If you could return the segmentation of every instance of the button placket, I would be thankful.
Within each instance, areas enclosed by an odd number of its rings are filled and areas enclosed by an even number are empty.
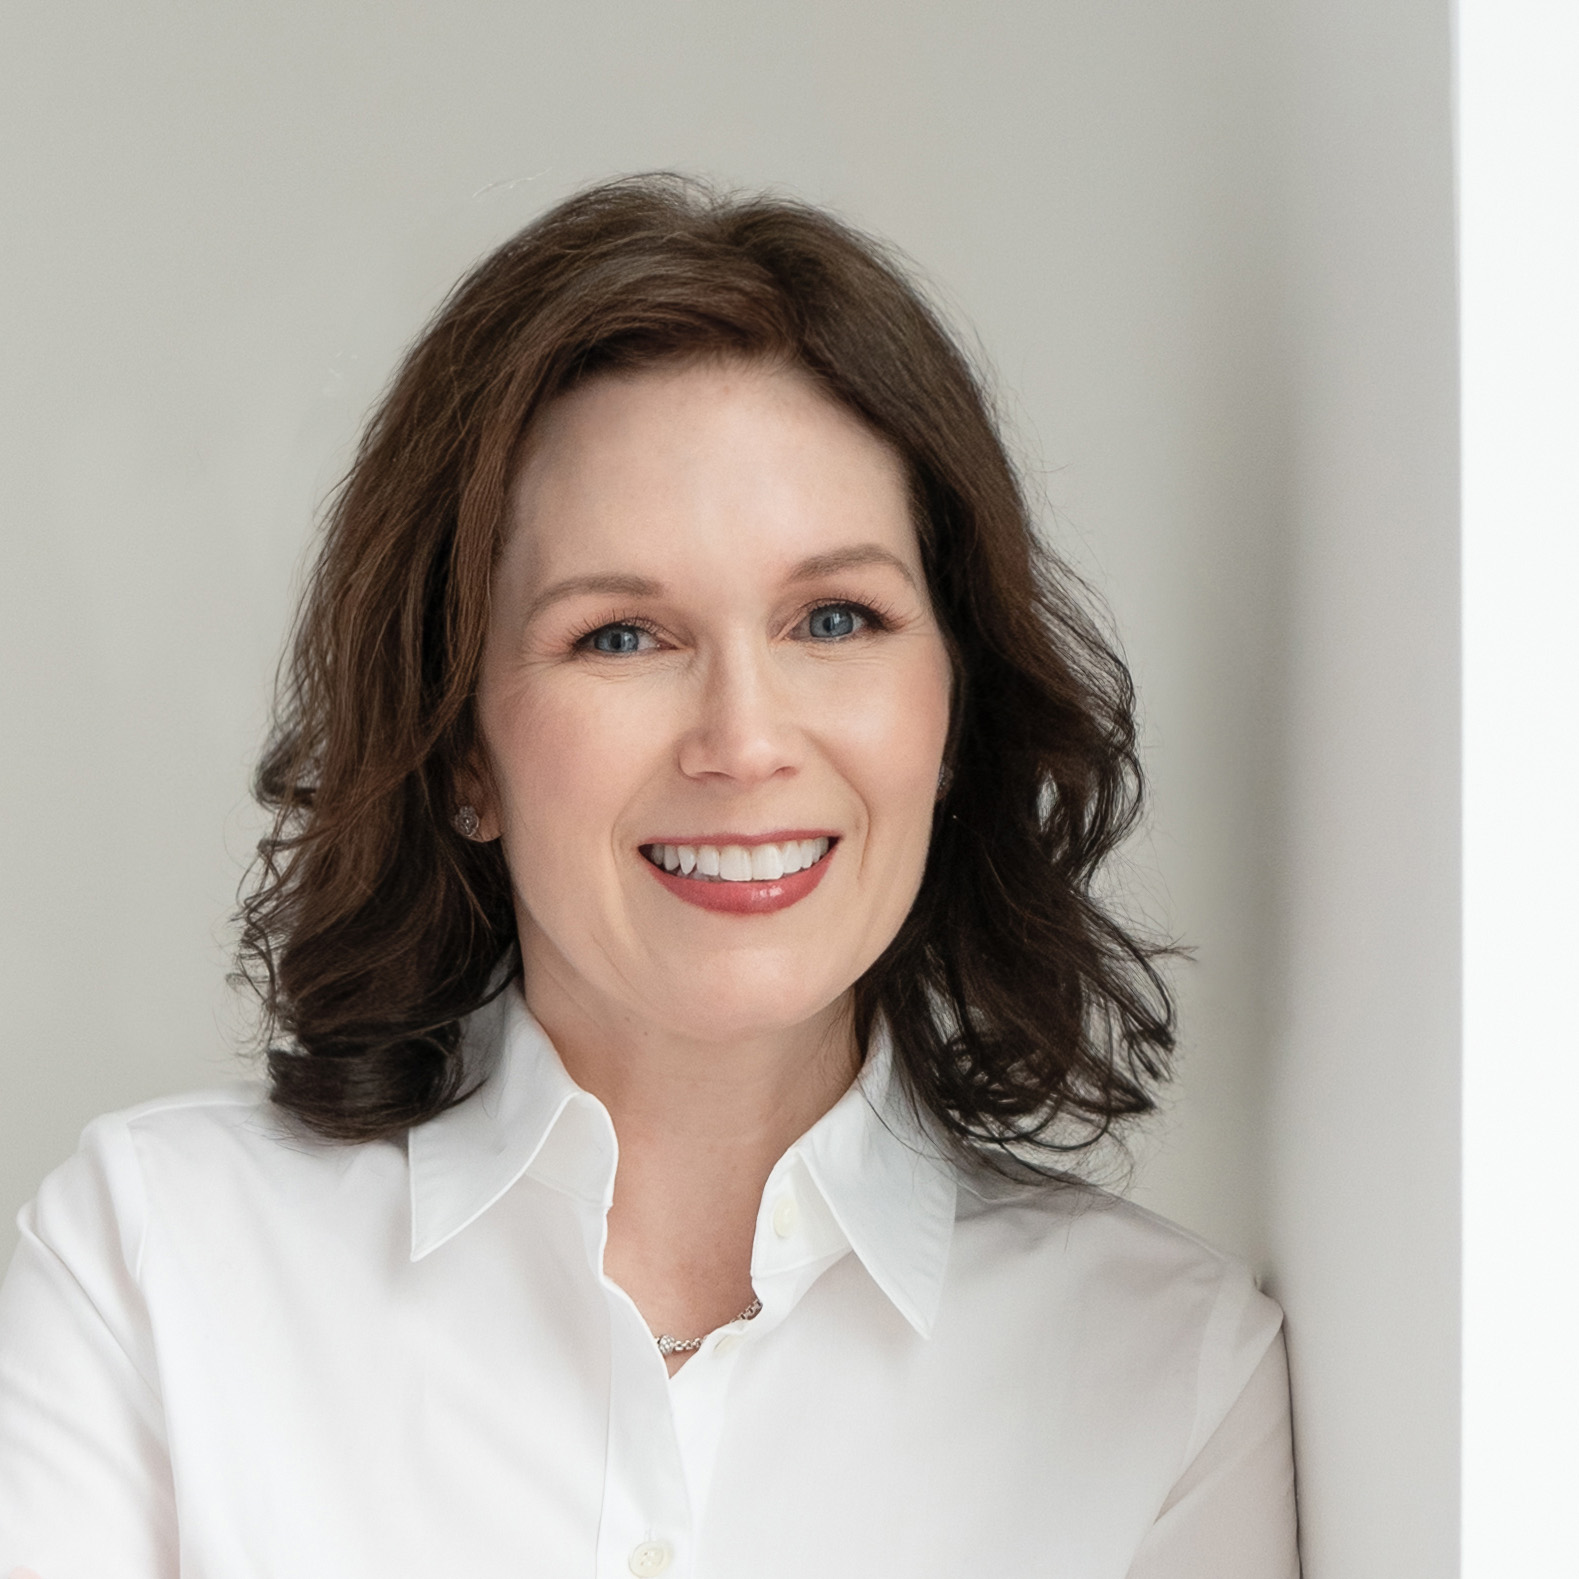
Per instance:
[[[683,1579],[690,1566],[684,1555],[692,1535],[690,1501],[670,1393],[670,1381],[641,1313],[617,1285],[606,1283],[610,1315],[609,1430],[599,1542],[598,1579],[629,1575],[663,1575],[667,1579]]]

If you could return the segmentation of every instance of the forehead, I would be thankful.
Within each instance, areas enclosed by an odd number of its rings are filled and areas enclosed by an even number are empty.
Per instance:
[[[854,541],[877,542],[919,567],[905,468],[894,448],[802,371],[769,364],[711,361],[594,378],[552,403],[532,426],[511,491],[508,556],[535,579],[590,560],[640,558],[645,564],[748,555],[764,568],[796,562]]]

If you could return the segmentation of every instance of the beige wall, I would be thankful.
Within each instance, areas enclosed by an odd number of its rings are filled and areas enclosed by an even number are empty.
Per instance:
[[[464,265],[580,181],[661,165],[788,189],[838,208],[911,252],[1001,372],[1002,394],[1058,543],[1109,597],[1142,688],[1156,812],[1130,873],[1141,906],[1197,950],[1179,973],[1187,1046],[1170,1114],[1141,1152],[1141,1198],[1269,1269],[1291,1308],[1317,1548],[1334,1554],[1315,1577],[1446,1572],[1408,1554],[1422,1504],[1451,1486],[1362,1454],[1368,1490],[1344,1467],[1346,1421],[1397,1452],[1389,1411],[1438,1385],[1438,1346],[1417,1364],[1399,1351],[1407,1321],[1442,1297],[1442,1257],[1404,1275],[1386,1264],[1406,1215],[1444,1213],[1439,1087],[1394,1156],[1388,1134],[1447,1026],[1348,1010],[1363,929],[1343,925],[1354,899],[1390,906],[1438,856],[1439,822],[1391,866],[1347,846],[1338,885],[1321,830],[1364,809],[1365,764],[1395,761],[1377,710],[1348,713],[1393,612],[1407,609],[1419,688],[1388,691],[1388,704],[1421,704],[1437,751],[1447,587],[1432,567],[1422,610],[1412,577],[1441,547],[1448,500],[1408,479],[1441,463],[1443,137],[1441,8],[1426,5],[1103,0],[768,5],[755,0],[411,6],[323,0],[204,6],[72,0],[11,13],[0,53],[0,136],[8,242],[0,259],[0,674],[0,1254],[13,1212],[92,1114],[168,1090],[232,1078],[239,1011],[223,989],[229,910],[255,827],[245,788],[310,523],[393,359]],[[1388,1061],[1398,1023],[1406,1051],[1369,1126],[1348,1127],[1351,1082]],[[1372,387],[1418,439],[1392,473],[1366,416]],[[1382,1567],[1342,1561],[1385,1525],[1389,1487],[1407,1509]],[[1371,336],[1424,270],[1406,332],[1373,346]],[[1431,1155],[1421,1203],[1406,1190],[1415,1140]],[[1431,995],[1441,984],[1423,952],[1407,991]],[[1345,1237],[1369,1210],[1383,1225],[1346,1256]],[[1435,818],[1440,752],[1417,765]],[[1394,70],[1415,96],[1389,112]],[[1388,808],[1416,782],[1398,765]]]
[[[1284,776],[1275,868],[1277,988],[1268,1118],[1271,1288],[1288,1307],[1307,1570],[1312,1579],[1440,1579],[1458,1572],[1460,934],[1458,461],[1451,9],[1432,0],[1301,0],[1290,35],[1287,306],[1289,576],[1283,641]]]

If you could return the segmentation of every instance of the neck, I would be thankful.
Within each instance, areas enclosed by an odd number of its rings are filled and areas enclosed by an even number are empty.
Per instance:
[[[610,1113],[620,1145],[603,1270],[632,1297],[653,1331],[694,1338],[733,1318],[751,1302],[750,1259],[758,1208],[769,1173],[790,1145],[839,1100],[859,1068],[847,996],[807,1022],[718,1041],[644,1022],[629,1012],[558,989],[554,972],[528,969],[527,1001],[576,1083],[599,1099]]]

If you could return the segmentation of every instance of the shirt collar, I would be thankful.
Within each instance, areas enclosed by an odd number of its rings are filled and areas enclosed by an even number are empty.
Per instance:
[[[511,985],[467,1020],[463,1040],[465,1079],[477,1087],[469,1097],[407,1133],[411,1203],[411,1259],[418,1260],[433,1252],[480,1217],[541,1159],[555,1187],[606,1207],[611,1197],[616,1154],[612,1126],[601,1103],[573,1082],[545,1033],[526,1008],[517,986]]]
[[[407,1133],[411,1202],[411,1259],[422,1259],[473,1223],[529,1171],[550,1185],[606,1212],[612,1193],[618,1146],[606,1108],[574,1082],[514,984],[467,1022],[463,1046],[467,1079],[481,1082],[471,1096]],[[879,1029],[858,1079],[837,1103],[790,1148],[771,1175],[762,1206],[765,1221],[786,1180],[818,1197],[806,1205],[825,1226],[822,1249],[852,1249],[872,1279],[919,1334],[929,1335],[938,1310],[954,1222],[957,1179],[936,1141],[912,1108],[895,1069],[888,1037]]]
[[[877,1285],[920,1336],[930,1336],[940,1302],[955,1220],[957,1180],[939,1145],[913,1109],[896,1070],[889,1038],[880,1026],[859,1077],[834,1107],[791,1147],[770,1178],[764,1198],[764,1213],[771,1211],[776,1178],[794,1176],[799,1162],[830,1218]]]

